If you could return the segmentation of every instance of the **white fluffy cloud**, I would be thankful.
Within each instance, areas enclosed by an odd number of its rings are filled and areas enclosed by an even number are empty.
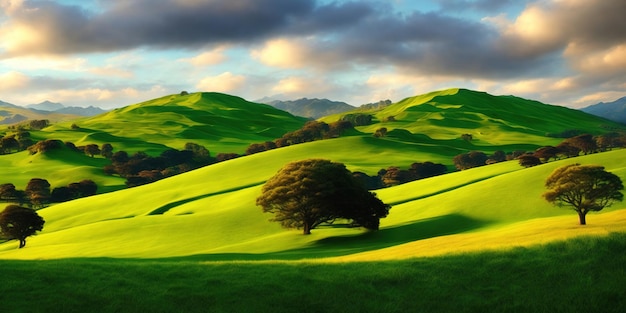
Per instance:
[[[18,90],[22,89],[28,85],[30,78],[26,75],[20,72],[14,71],[10,71],[12,72],[0,73],[0,91],[7,92]]]
[[[242,87],[243,87],[246,81],[246,77],[242,75],[236,75],[230,72],[225,72],[215,76],[209,76],[202,79],[195,87],[201,91],[214,92],[231,93],[235,92]]]
[[[195,66],[207,66],[219,64],[224,62],[227,60],[227,56],[225,54],[226,46],[220,46],[220,47],[207,51],[205,51],[193,57],[180,59],[178,61],[182,62],[186,62],[191,64]]]

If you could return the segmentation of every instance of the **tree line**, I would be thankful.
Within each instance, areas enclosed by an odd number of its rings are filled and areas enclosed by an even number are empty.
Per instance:
[[[249,145],[245,152],[246,155],[249,155],[265,151],[297,144],[320,140],[340,137],[345,131],[354,129],[353,122],[342,120],[329,124],[319,121],[312,120],[305,123],[303,127],[295,131],[287,133],[273,141],[268,141],[261,143],[254,143]]]
[[[391,166],[386,169],[382,169],[374,176],[370,176],[365,173],[357,171],[353,172],[353,176],[368,190],[372,190],[394,186],[425,178],[441,175],[447,173],[447,167],[442,164],[427,161],[425,162],[413,162],[408,169],[402,169],[395,166]]]
[[[12,183],[6,183],[0,184],[0,201],[6,202],[17,203],[21,206],[26,204],[32,208],[38,209],[46,206],[46,204],[63,202],[97,194],[97,186],[95,182],[89,179],[85,179],[78,182],[71,183],[65,186],[60,186],[51,190],[51,185],[46,179],[40,178],[31,178],[24,190],[19,189]]]
[[[556,146],[544,146],[530,152],[519,150],[507,153],[503,151],[497,151],[490,155],[484,153],[479,151],[472,151],[458,155],[453,158],[453,163],[457,169],[462,170],[510,160],[518,160],[521,166],[529,167],[548,162],[552,159],[557,160],[563,158],[568,158],[578,156],[582,153],[585,155],[610,150],[614,148],[621,148],[626,147],[626,134],[614,132],[611,132],[606,134],[595,136],[588,134],[578,135],[564,140]]]

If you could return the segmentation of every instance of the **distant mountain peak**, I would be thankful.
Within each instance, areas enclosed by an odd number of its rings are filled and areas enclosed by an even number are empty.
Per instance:
[[[605,118],[614,121],[624,124],[626,124],[626,96],[618,99],[612,102],[602,102],[580,109],[584,112]]]
[[[35,104],[30,104],[25,106],[26,108],[53,112],[64,108],[65,107],[63,104],[49,101],[50,100],[46,100],[42,102]]]
[[[301,98],[296,100],[290,100],[286,101],[276,100],[270,101],[265,103],[274,107],[288,112],[294,115],[316,119],[322,117],[348,111],[355,109],[356,108],[344,102],[338,101],[334,101],[327,99],[311,98],[313,99],[305,98]]]

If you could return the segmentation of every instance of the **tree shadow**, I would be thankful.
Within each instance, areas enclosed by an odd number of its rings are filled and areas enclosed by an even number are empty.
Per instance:
[[[209,261],[256,260],[293,260],[341,256],[385,248],[419,240],[447,235],[456,234],[484,227],[490,221],[477,220],[458,214],[450,214],[442,216],[420,220],[395,227],[384,228],[378,231],[367,231],[360,234],[329,237],[318,240],[306,247],[302,248],[262,254],[231,253],[221,254],[207,254],[173,258],[180,260]],[[330,227],[339,227],[342,225],[331,225]]]
[[[325,257],[338,256],[380,249],[429,238],[460,233],[479,228],[485,226],[489,222],[474,219],[458,214],[451,214],[442,216],[420,220],[395,227],[384,228],[378,231],[369,231],[355,235],[329,237],[321,239],[309,246],[304,248],[275,253],[274,256],[291,256],[303,258],[316,257]]]

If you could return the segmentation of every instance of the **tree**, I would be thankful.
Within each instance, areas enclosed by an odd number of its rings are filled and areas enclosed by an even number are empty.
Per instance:
[[[95,156],[93,155],[97,155],[101,154],[101,151],[98,145],[96,144],[87,144],[85,147],[85,153],[89,155],[89,156],[93,158]]]
[[[518,161],[520,165],[527,168],[530,167],[542,164],[541,160],[536,156],[531,154],[528,154],[518,157]]]
[[[101,149],[100,154],[104,157],[110,160],[113,154],[113,146],[109,143],[103,143]]]
[[[17,239],[20,243],[18,248],[23,248],[26,243],[26,238],[33,235],[38,231],[41,231],[45,222],[43,218],[39,216],[35,210],[15,205],[8,205],[0,214],[0,231],[7,240]]]
[[[374,137],[378,137],[377,138],[381,137],[385,137],[388,131],[386,127],[382,127],[382,128],[377,129],[374,134]]]
[[[35,207],[43,207],[43,205],[49,201],[51,195],[49,182],[47,180],[39,178],[32,178],[28,183],[25,192],[31,203]]]
[[[472,151],[465,154],[460,154],[454,157],[453,161],[457,169],[462,170],[485,165],[488,158],[486,154],[482,152],[476,151]]]
[[[547,162],[552,158],[556,159],[559,153],[560,152],[558,148],[551,146],[546,146],[539,148],[534,152],[534,156],[535,156],[540,159],[544,162]]]
[[[311,230],[323,223],[331,223],[336,219],[340,218],[352,220],[353,224],[374,230],[378,229],[379,219],[387,216],[390,207],[381,201],[354,178],[352,174],[343,164],[320,159],[308,159],[287,164],[263,186],[261,195],[257,198],[256,202],[265,212],[274,214],[272,221],[280,222],[284,228],[303,228],[303,234],[310,234]]]
[[[578,213],[580,224],[585,226],[586,222],[586,214],[591,211],[599,211],[606,207],[610,206],[614,201],[623,201],[623,194],[619,191],[624,189],[623,183],[619,177],[612,173],[605,171],[603,166],[595,165],[588,165],[572,164],[555,169],[546,180],[545,185],[548,190],[542,195],[546,200],[558,206],[566,206],[571,207]]]
[[[19,143],[17,139],[16,140],[15,135],[10,135],[12,136],[7,136],[0,139],[0,152],[3,153],[10,153],[12,149],[13,150],[18,150],[19,148]]]
[[[596,152],[597,148],[597,144],[592,135],[588,134],[581,135],[566,139],[564,142],[569,143],[570,145],[579,149],[586,155],[590,153]]]

